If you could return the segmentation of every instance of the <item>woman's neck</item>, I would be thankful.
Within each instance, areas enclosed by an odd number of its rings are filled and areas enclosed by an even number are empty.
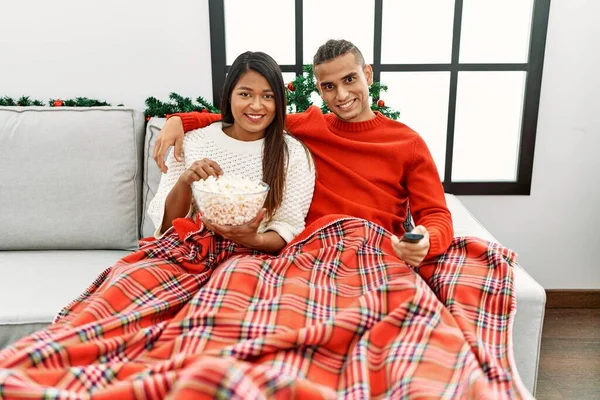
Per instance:
[[[234,124],[223,128],[223,132],[232,138],[241,141],[246,141],[248,142],[263,139],[265,135],[265,131],[259,132],[249,132],[240,127],[239,125],[234,122]]]

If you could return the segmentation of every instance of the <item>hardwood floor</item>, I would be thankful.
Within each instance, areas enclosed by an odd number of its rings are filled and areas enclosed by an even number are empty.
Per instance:
[[[536,398],[540,400],[569,399],[600,399],[600,309],[547,309],[544,322]]]

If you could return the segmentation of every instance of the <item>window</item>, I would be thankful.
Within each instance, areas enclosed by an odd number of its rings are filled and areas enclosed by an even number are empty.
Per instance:
[[[246,50],[264,50],[280,63],[286,81],[301,73],[303,64],[310,63],[318,46],[330,38],[345,38],[356,44],[373,67],[375,80],[386,84],[389,89],[382,94],[387,105],[400,111],[400,120],[419,132],[427,143],[440,172],[440,177],[447,192],[460,195],[526,195],[530,193],[540,91],[550,0],[255,0],[209,0],[211,33],[213,97],[217,104],[228,67],[237,55]]]

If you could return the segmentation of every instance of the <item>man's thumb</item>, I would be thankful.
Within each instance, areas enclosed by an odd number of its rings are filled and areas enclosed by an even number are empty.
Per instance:
[[[421,225],[417,225],[411,232],[411,233],[422,234],[423,234],[427,233],[427,229],[423,226]]]

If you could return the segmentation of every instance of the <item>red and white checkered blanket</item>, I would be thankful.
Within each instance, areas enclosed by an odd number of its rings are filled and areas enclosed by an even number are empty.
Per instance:
[[[456,238],[444,255],[414,270],[398,259],[392,251],[390,233],[370,222],[350,217],[329,222],[291,244],[277,257],[255,253],[216,236],[190,220],[177,220],[174,229],[165,238],[149,243],[104,272],[81,297],[64,309],[51,327],[23,339],[0,353],[0,398],[96,398],[100,399],[273,398],[353,398],[528,398],[515,369],[512,357],[511,331],[515,307],[512,266],[516,255],[500,245],[473,238]]]

